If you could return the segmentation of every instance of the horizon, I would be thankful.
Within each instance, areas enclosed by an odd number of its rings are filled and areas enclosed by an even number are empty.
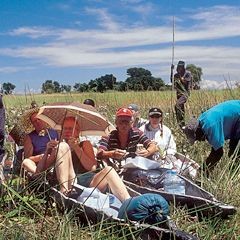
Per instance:
[[[57,81],[61,84],[72,86],[76,83],[85,83],[107,74],[113,74],[119,81],[123,81],[127,78],[126,69],[133,67],[140,67],[150,70],[153,76],[162,78],[166,84],[170,84],[170,71],[173,53],[175,66],[179,60],[184,60],[188,64],[193,64],[203,69],[202,84],[203,88],[223,88],[227,86],[226,82],[239,82],[240,71],[238,64],[240,53],[240,9],[239,2],[235,0],[227,1],[198,1],[189,3],[188,1],[169,1],[121,0],[117,1],[111,0],[106,2],[101,0],[77,1],[50,1],[44,0],[35,2],[24,0],[20,2],[16,0],[9,1],[2,0],[0,10],[2,18],[0,58],[1,62],[0,73],[0,84],[10,82],[16,86],[15,92],[18,93],[28,89],[33,92],[40,92],[42,84],[47,80]],[[173,22],[174,24],[174,45],[173,42]]]

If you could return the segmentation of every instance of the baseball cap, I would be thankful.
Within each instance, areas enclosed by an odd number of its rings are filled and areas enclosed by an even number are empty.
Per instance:
[[[132,117],[133,115],[133,113],[130,109],[126,108],[120,108],[116,113],[116,117],[124,116],[127,117]]]
[[[199,125],[199,122],[197,118],[193,117],[186,125],[187,126],[183,127],[183,132],[185,133],[188,140],[191,145],[193,145],[196,140],[196,132]]]
[[[139,106],[136,104],[130,104],[128,107],[128,109],[133,110],[133,111],[138,112],[139,110]]]
[[[151,108],[149,111],[149,115],[148,113],[149,116],[156,115],[162,116],[163,113],[161,109],[159,108]]]

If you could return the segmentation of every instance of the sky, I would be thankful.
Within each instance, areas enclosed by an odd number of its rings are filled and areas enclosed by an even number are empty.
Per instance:
[[[150,70],[154,77],[161,77],[168,85],[172,60],[175,66],[179,60],[184,60],[188,64],[193,64],[202,68],[203,73],[202,80],[202,88],[215,88],[224,87],[227,83],[234,86],[234,82],[240,82],[240,0],[210,0],[193,1],[185,0],[69,0],[41,0],[37,1],[25,0],[0,0],[0,84],[10,82],[16,86],[15,93],[34,92],[40,92],[42,84],[47,80],[57,81],[61,84],[73,85],[77,83],[87,83],[91,80],[112,73],[120,81],[125,81],[127,77],[127,69],[133,67],[141,67]]]

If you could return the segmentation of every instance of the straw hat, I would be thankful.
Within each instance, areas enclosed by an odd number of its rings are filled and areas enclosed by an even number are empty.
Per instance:
[[[13,139],[17,145],[22,146],[24,141],[25,136],[34,130],[35,130],[31,122],[30,118],[34,113],[38,113],[39,109],[37,106],[36,108],[32,108],[28,110],[25,111],[19,118],[17,122],[10,132],[9,134]]]

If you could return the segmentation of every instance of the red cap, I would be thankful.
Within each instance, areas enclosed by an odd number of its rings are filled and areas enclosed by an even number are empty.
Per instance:
[[[132,117],[133,115],[133,113],[130,109],[126,108],[120,108],[116,113],[116,117],[124,116],[128,117]]]

